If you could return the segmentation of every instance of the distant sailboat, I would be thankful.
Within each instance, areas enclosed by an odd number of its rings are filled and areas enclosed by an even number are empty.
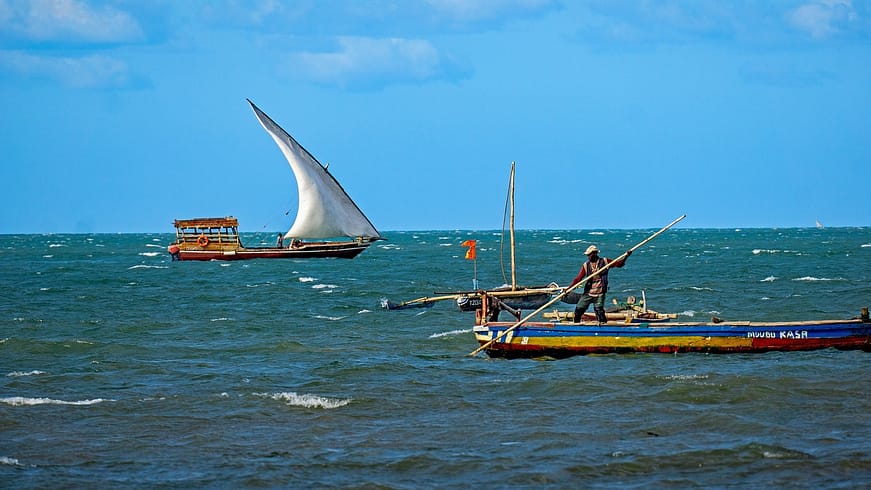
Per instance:
[[[816,226],[818,229],[822,229],[824,228],[822,223],[817,219],[816,222]]]
[[[293,224],[274,247],[244,247],[239,239],[238,222],[235,218],[205,218],[175,221],[177,240],[169,248],[170,253],[179,260],[234,260],[260,258],[294,258],[327,257],[353,258],[367,248],[374,241],[383,239],[379,233],[330,172],[291,136],[249,100],[248,101],[258,120],[285,156],[296,178],[299,198],[298,212]]]

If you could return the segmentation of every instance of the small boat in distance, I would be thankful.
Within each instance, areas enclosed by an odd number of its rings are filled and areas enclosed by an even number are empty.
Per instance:
[[[233,217],[175,220],[176,241],[167,248],[174,260],[237,260],[261,258],[314,258],[319,257],[354,258],[374,242],[383,238],[330,172],[291,136],[249,100],[248,101],[258,120],[285,156],[297,181],[299,204],[295,222],[275,247],[245,247],[240,240],[237,219]]]

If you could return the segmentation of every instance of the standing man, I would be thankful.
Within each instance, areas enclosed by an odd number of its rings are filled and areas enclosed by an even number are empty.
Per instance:
[[[594,304],[594,309],[598,323],[607,323],[604,306],[606,293],[608,288],[608,268],[584,284],[584,293],[578,302],[574,312],[574,321],[579,323],[590,304]],[[631,254],[631,250],[626,252],[626,258],[619,261],[598,257],[599,249],[594,245],[590,245],[585,252],[587,260],[582,266],[579,273],[570,284],[569,288],[580,282],[585,277],[591,275],[609,264],[613,267],[623,267],[626,259]]]

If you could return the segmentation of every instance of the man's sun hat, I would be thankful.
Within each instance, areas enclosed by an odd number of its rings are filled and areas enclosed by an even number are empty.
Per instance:
[[[599,250],[595,245],[590,245],[587,249],[586,248],[585,255],[589,255],[595,252],[599,252]]]

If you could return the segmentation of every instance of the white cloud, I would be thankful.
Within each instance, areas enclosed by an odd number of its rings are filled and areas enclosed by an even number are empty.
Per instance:
[[[353,89],[371,89],[380,87],[390,83],[419,83],[429,80],[448,77],[455,68],[455,64],[445,57],[429,42],[424,40],[395,38],[379,39],[360,37],[339,37],[338,41],[339,47],[338,51],[321,53],[305,52],[292,55],[289,66],[293,68],[293,76],[310,80],[320,84],[333,85]]]
[[[555,7],[555,2],[551,0],[427,0],[426,2],[438,16],[445,18],[457,23],[464,24],[501,19],[520,18],[531,13],[543,12]]]
[[[857,20],[857,16],[853,8],[851,0],[820,0],[807,3],[789,12],[788,19],[793,26],[809,34],[816,39],[824,39],[833,36]]]
[[[127,13],[109,6],[95,7],[79,0],[32,0],[28,1],[10,0],[0,0],[0,30],[24,40],[35,42],[115,43],[137,41],[143,39],[143,33],[137,21]]]
[[[0,70],[13,72],[24,76],[37,79],[46,79],[60,82],[65,85],[77,88],[112,88],[128,86],[130,82],[127,65],[123,62],[107,56],[95,55],[78,58],[66,57],[52,57],[36,56],[18,52],[0,51]]]

